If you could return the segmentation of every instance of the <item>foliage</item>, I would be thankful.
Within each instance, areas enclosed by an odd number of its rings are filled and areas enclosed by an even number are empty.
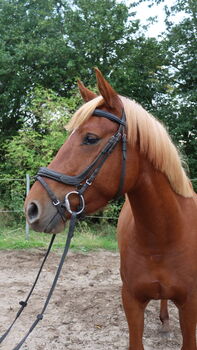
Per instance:
[[[197,39],[196,35],[197,31],[197,4],[196,0],[176,0],[170,7],[168,1],[166,6],[164,0],[137,0],[135,5],[145,1],[150,7],[154,4],[164,3],[166,15],[166,31],[163,33],[159,48],[163,55],[163,64],[157,76],[158,87],[154,86],[159,91],[155,93],[151,110],[155,116],[159,117],[167,126],[172,137],[176,144],[182,152],[184,157],[188,163],[190,171],[189,174],[191,178],[196,178],[197,168],[197,161],[196,157],[197,151],[196,133],[197,127],[196,117],[197,81],[196,55],[197,49]],[[181,13],[183,15],[181,20],[177,24],[174,20],[174,16]],[[196,185],[193,186],[197,189]]]
[[[51,81],[61,84],[57,78],[58,72],[63,71],[62,63],[62,54],[64,57],[64,52],[60,53],[60,48],[64,48],[64,41],[61,34],[61,24],[58,20],[58,14],[54,9],[54,5],[55,1],[41,1],[36,0],[26,1],[18,1],[14,0],[6,1],[1,0],[0,23],[1,32],[0,49],[1,70],[0,73],[0,90],[1,94],[0,101],[1,110],[0,125],[1,132],[12,135],[21,125],[21,116],[26,116],[26,111],[23,107],[27,102],[27,95],[36,83],[41,83],[48,87]],[[57,48],[59,54],[57,56]]]
[[[40,166],[46,165],[50,162],[66,139],[67,133],[64,127],[72,112],[77,108],[80,99],[79,94],[70,98],[66,98],[58,97],[58,95],[50,90],[45,90],[40,87],[36,87],[31,94],[31,103],[28,112],[31,116],[31,119],[27,119],[18,134],[4,144],[5,163],[0,163],[1,177],[8,182],[11,178],[18,179],[25,179],[26,173],[30,173],[30,176],[34,176]],[[6,186],[0,183],[1,204],[6,208],[12,209],[21,208],[25,194],[25,185],[23,181],[14,181],[10,181],[10,186]],[[36,120],[37,125],[36,130],[31,128],[31,123],[32,119]]]
[[[130,14],[126,4],[118,3],[114,0],[81,0],[65,1],[47,0],[43,1],[35,0],[26,1],[22,0],[0,0],[0,28],[1,32],[0,47],[0,60],[1,64],[0,77],[0,128],[1,134],[6,136],[15,134],[23,122],[23,118],[28,118],[26,107],[29,101],[30,93],[35,86],[40,85],[47,89],[52,89],[62,96],[69,96],[77,75],[82,78],[89,76],[88,80],[91,84],[91,68],[98,65],[106,73],[118,62],[125,53],[125,48],[131,35],[138,31],[138,21],[128,21]]]
[[[166,112],[165,116],[168,125],[174,138],[181,148],[188,159],[191,177],[195,179],[197,171],[197,162],[196,157],[197,151],[196,132],[197,128],[196,115],[196,108],[197,92],[196,88],[197,84],[197,70],[195,60],[196,62],[197,42],[196,38],[197,22],[196,16],[197,10],[197,2],[194,0],[177,0],[171,8],[166,7],[166,16],[167,34],[165,40],[163,41],[163,45],[169,65],[168,66],[169,76],[168,80],[170,88],[168,95],[163,98],[162,104],[161,108]],[[184,11],[186,16],[177,24],[173,24],[173,16],[179,11]]]
[[[162,45],[154,38],[147,38],[144,36],[136,37],[132,45],[128,42],[128,47],[123,59],[121,60],[121,64],[113,69],[110,77],[114,87],[123,95],[125,95],[133,99],[142,104],[144,108],[148,109],[154,113],[158,109],[154,102],[157,96],[166,93],[167,62],[164,54]]]

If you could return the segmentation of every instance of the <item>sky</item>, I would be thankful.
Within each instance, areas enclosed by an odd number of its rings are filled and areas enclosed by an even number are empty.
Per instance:
[[[147,36],[155,37],[165,30],[165,24],[164,22],[165,14],[163,9],[164,5],[163,3],[159,5],[155,5],[152,7],[150,9],[146,3],[141,3],[136,9],[137,11],[136,18],[139,18],[142,24],[146,24],[146,20],[150,17],[158,16],[158,22],[154,24],[151,25],[147,32]]]
[[[164,21],[165,17],[164,6],[166,5],[170,7],[173,6],[176,1],[172,0],[165,0],[164,2],[159,4],[160,5],[155,5],[150,8],[149,8],[147,3],[145,3],[145,2],[141,4],[135,9],[137,13],[136,18],[140,19],[142,23],[142,24],[146,24],[146,22],[147,18],[151,17],[158,16],[158,22],[154,24],[151,25],[147,32],[147,36],[156,37],[162,32],[165,31],[165,25]],[[183,13],[180,13],[173,17],[173,22],[178,23],[183,17]],[[129,4],[132,0],[127,0]]]

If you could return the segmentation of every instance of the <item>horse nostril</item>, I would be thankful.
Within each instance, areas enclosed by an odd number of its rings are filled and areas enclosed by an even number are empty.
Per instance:
[[[28,218],[30,222],[31,223],[35,222],[38,218],[39,214],[39,209],[36,203],[32,202],[28,205],[27,214]]]

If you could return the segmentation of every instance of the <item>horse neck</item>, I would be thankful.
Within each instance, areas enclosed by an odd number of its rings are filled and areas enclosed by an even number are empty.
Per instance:
[[[139,243],[154,250],[160,250],[179,241],[181,236],[184,231],[184,217],[182,209],[182,198],[173,191],[166,176],[161,172],[156,170],[150,162],[142,157],[140,164],[139,175],[136,184],[132,190],[127,193],[134,217],[136,232],[136,238]]]

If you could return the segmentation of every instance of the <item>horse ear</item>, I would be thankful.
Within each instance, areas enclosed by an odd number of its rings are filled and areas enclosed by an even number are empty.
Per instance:
[[[117,100],[119,100],[118,94],[116,92],[107,81],[106,81],[101,72],[98,68],[94,68],[95,70],[97,80],[98,88],[100,92],[100,93],[104,99],[106,104],[109,106],[107,107],[113,108],[117,104]]]
[[[79,79],[78,81],[78,87],[81,95],[84,101],[87,102],[95,98],[96,97],[98,96],[93,92],[84,86],[84,85]]]

